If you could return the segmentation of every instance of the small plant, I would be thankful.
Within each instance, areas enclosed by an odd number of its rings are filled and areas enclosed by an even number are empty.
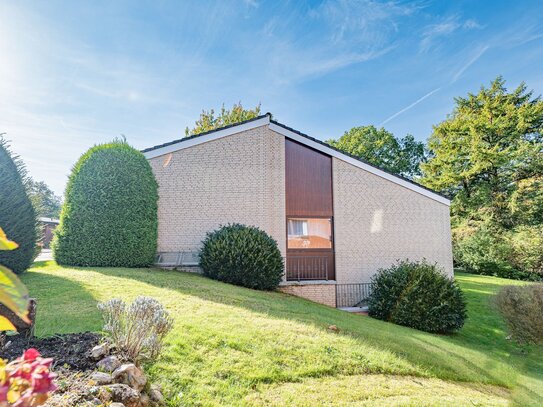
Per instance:
[[[455,282],[442,274],[436,265],[429,264],[425,261],[419,262],[401,261],[387,269],[381,269],[372,279],[373,286],[369,301],[369,315],[375,318],[433,333],[451,333],[461,328],[466,318],[466,303],[462,292]]]
[[[105,321],[104,330],[109,336],[112,343],[121,355],[136,363],[143,359],[154,359],[160,354],[163,340],[173,327],[173,321],[170,315],[158,301],[152,298],[139,296],[128,307],[121,299],[114,299],[98,305]]]
[[[515,340],[521,344],[543,344],[543,284],[531,284],[523,286],[506,286],[500,290],[496,297],[496,305],[507,325],[511,335]]]
[[[230,224],[207,234],[200,255],[200,265],[205,275],[213,279],[254,289],[269,290],[275,289],[281,281],[283,273],[283,260],[275,240],[266,233],[258,228],[239,224]]]
[[[0,359],[0,406],[33,407],[43,405],[47,400],[50,392],[54,391],[57,387],[54,381],[57,375],[49,370],[53,360],[49,358],[42,358],[39,352],[32,348],[25,351],[23,356],[9,363]]]

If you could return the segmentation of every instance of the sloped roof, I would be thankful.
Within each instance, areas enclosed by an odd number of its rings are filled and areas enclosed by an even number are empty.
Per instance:
[[[406,178],[390,172],[354,156],[347,154],[328,144],[287,126],[272,119],[270,112],[266,114],[241,122],[180,139],[141,150],[144,155],[149,159],[217,139],[262,126],[268,125],[270,129],[288,138],[331,156],[335,157],[383,178],[435,200],[446,205],[450,205],[450,200],[448,197]]]

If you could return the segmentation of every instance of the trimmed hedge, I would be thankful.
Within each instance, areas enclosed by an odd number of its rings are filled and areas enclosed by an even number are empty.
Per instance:
[[[25,167],[18,157],[12,154],[6,141],[0,135],[0,226],[11,240],[17,242],[19,247],[13,251],[0,251],[0,263],[19,275],[30,267],[37,253],[37,220],[35,211],[29,198],[25,185],[27,177]]]
[[[156,255],[157,239],[157,215],[158,187],[150,166],[143,154],[122,141],[115,141],[110,143],[96,146],[88,150],[79,160],[73,168],[65,193],[65,200],[52,245],[55,259],[59,264],[75,266],[95,266],[140,267],[152,264]]]
[[[207,234],[200,255],[200,266],[206,276],[221,281],[254,289],[267,290],[275,289],[281,281],[283,273],[283,260],[275,240],[265,232],[255,227],[238,224],[229,224]]]
[[[424,261],[418,262],[401,261],[387,269],[381,269],[372,279],[373,286],[369,301],[369,315],[375,318],[433,333],[451,333],[461,328],[467,316],[465,299],[461,290],[453,280],[443,275],[437,267]]]

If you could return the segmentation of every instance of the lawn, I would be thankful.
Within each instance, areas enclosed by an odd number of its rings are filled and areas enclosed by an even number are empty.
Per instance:
[[[95,268],[64,268],[50,262],[37,264],[21,277],[38,302],[37,332],[39,336],[88,330],[99,331],[102,323],[95,303],[115,297],[130,300],[139,295],[153,296],[165,305],[175,318],[175,325],[162,356],[147,367],[152,380],[162,384],[172,406],[187,405],[261,405],[363,404],[372,405],[505,405],[509,399],[520,405],[541,405],[543,401],[543,349],[539,347],[522,348],[507,339],[503,323],[492,307],[491,297],[501,287],[514,281],[488,277],[457,273],[457,278],[465,292],[469,303],[469,320],[460,333],[450,336],[433,335],[341,311],[276,292],[259,292],[216,282],[197,275],[151,269]],[[328,330],[332,323],[339,328],[339,332]]]

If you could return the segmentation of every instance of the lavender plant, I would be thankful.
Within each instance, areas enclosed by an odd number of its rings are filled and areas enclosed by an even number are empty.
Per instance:
[[[160,353],[165,336],[171,331],[173,324],[172,318],[162,305],[154,298],[139,296],[128,307],[121,299],[114,299],[98,304],[98,308],[102,312],[105,324],[103,328],[112,343],[117,349],[121,355],[136,363],[144,359],[155,359]]]

